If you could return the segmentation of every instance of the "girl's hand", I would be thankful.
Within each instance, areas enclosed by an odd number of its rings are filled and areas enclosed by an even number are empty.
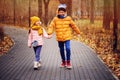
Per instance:
[[[31,48],[31,46],[28,47]]]
[[[48,35],[49,40],[51,37],[52,39],[52,35]]]

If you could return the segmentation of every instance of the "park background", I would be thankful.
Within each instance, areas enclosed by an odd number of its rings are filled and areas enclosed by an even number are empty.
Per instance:
[[[60,3],[68,5],[67,6],[67,11],[68,15],[72,17],[76,24],[79,28],[81,32],[81,36],[79,37],[78,38],[74,32],[73,35],[73,40],[76,40],[84,43],[89,46],[94,50],[95,50],[98,55],[104,62],[113,72],[116,75],[120,78],[120,23],[120,13],[119,15],[120,9],[120,0],[0,0],[0,45],[0,55],[7,53],[11,46],[13,46],[12,42],[9,36],[4,34],[4,28],[3,30],[4,25],[7,25],[16,27],[26,29],[28,30],[30,23],[30,22],[29,18],[32,16],[39,16],[43,24],[42,25],[47,29],[48,26],[51,21],[56,14],[57,8]]]

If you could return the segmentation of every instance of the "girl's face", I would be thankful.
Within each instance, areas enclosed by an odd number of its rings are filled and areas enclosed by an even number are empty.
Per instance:
[[[37,21],[35,24],[38,26],[41,25],[41,21]]]
[[[61,10],[62,11],[58,11],[58,15],[64,16],[65,14],[65,12]]]

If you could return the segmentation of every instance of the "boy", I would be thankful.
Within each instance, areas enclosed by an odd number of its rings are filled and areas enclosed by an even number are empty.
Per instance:
[[[70,33],[72,33],[71,29],[72,29],[78,34],[80,34],[80,32],[78,28],[77,26],[76,28],[76,26],[72,19],[68,16],[67,17],[66,6],[65,4],[60,4],[58,7],[58,12],[56,17],[54,17],[54,18],[50,24],[48,28],[48,35],[51,35],[53,33],[53,29],[55,29],[56,35],[56,39],[58,42],[58,44],[59,48],[62,61],[62,65],[61,63],[60,67],[66,67],[67,69],[71,69],[72,67],[70,60],[71,60],[70,57],[71,55],[70,42],[72,34]],[[65,58],[64,45],[66,49],[66,56]]]

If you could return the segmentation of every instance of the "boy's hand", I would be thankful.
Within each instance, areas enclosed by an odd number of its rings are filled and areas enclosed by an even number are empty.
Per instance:
[[[78,34],[77,37],[77,41],[80,41],[80,34]]]
[[[78,34],[77,37],[80,37],[80,34]]]

